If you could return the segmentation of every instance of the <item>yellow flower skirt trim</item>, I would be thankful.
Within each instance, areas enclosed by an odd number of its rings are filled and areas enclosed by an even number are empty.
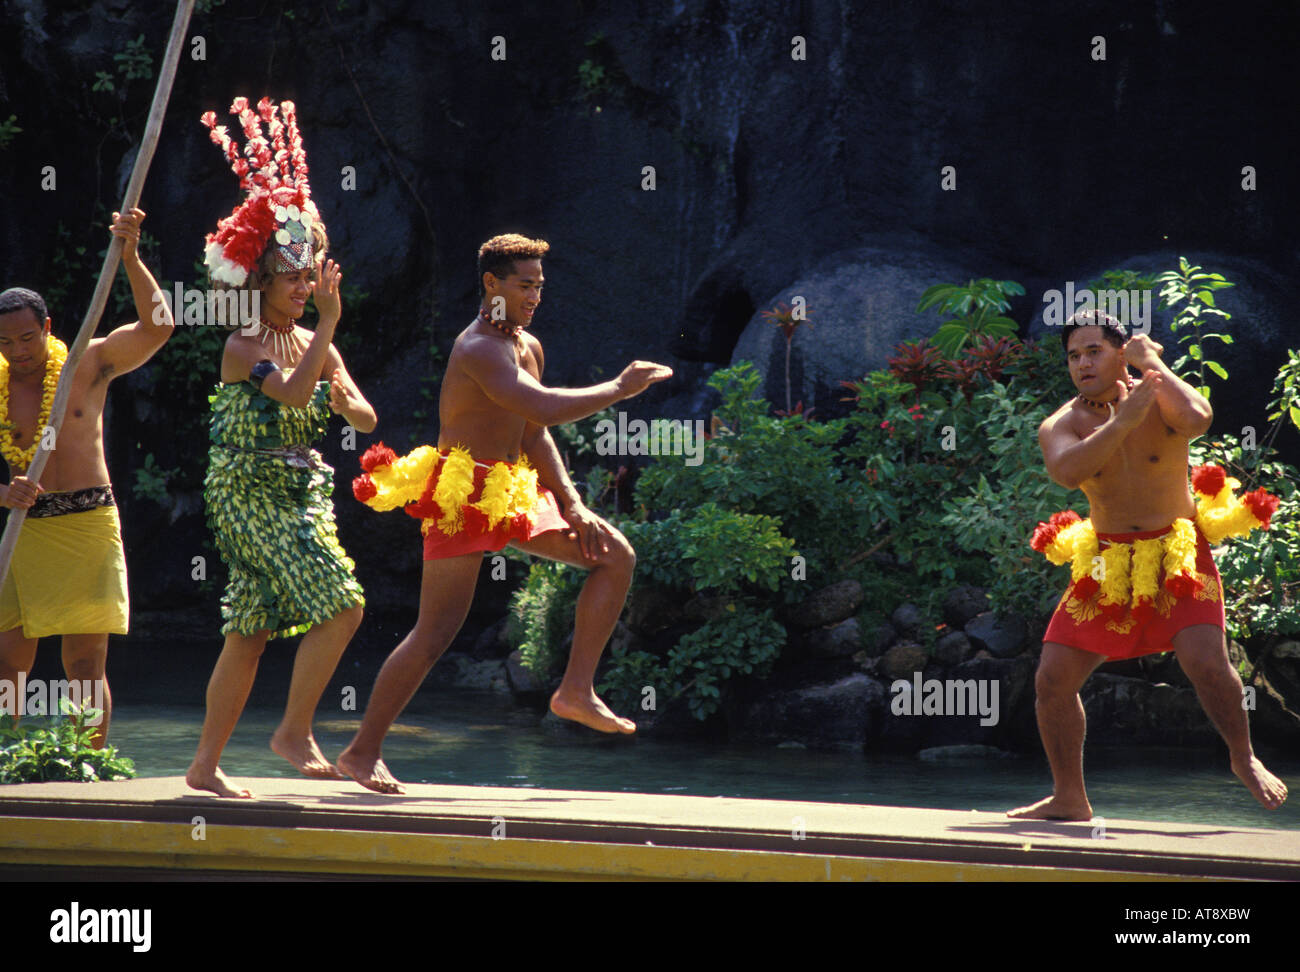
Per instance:
[[[1242,536],[1257,528],[1266,529],[1279,501],[1261,488],[1238,498],[1234,492],[1241,484],[1216,466],[1202,466],[1192,471],[1192,483],[1197,503],[1196,521],[1180,517],[1165,531],[1117,535],[1131,540],[1098,538],[1091,521],[1070,510],[1054,514],[1047,523],[1039,522],[1031,541],[1032,548],[1044,554],[1055,565],[1071,564],[1071,595],[1083,600],[1100,591],[1099,607],[1114,613],[1131,603],[1136,614],[1150,610],[1160,590],[1160,575],[1164,575],[1163,589],[1178,597],[1194,593],[1203,586],[1196,571],[1198,531],[1213,545],[1230,536]]]
[[[537,474],[524,457],[516,464],[500,461],[490,464],[477,462],[465,448],[457,446],[445,453],[426,445],[401,458],[381,443],[370,448],[362,458],[363,475],[353,481],[354,497],[380,512],[406,506],[406,513],[422,520],[422,533],[427,534],[434,528],[449,536],[469,528],[475,532],[494,531],[504,521],[527,519],[539,499]],[[469,500],[481,481],[482,489],[479,499],[471,504]]]

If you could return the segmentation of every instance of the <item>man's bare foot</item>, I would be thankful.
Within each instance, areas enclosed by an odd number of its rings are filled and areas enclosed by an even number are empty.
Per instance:
[[[401,783],[391,775],[381,758],[366,759],[353,754],[349,748],[344,750],[338,758],[337,765],[346,775],[368,789],[385,794],[403,794],[405,790]]]
[[[290,762],[305,777],[317,779],[343,779],[344,775],[324,757],[312,735],[303,738],[291,739],[278,728],[271,739],[270,747],[275,753]]]
[[[1093,814],[1091,806],[1086,797],[1076,801],[1062,801],[1054,795],[1030,805],[1008,811],[1006,816],[1021,819],[1087,821],[1092,819]]]
[[[192,765],[186,775],[186,784],[195,789],[210,791],[221,797],[227,797],[249,799],[252,795],[249,790],[233,787],[228,779],[219,767],[211,772],[201,772]]]
[[[1253,754],[1248,759],[1241,761],[1233,760],[1231,766],[1234,773],[1244,784],[1255,798],[1266,808],[1272,810],[1277,810],[1288,797],[1288,789],[1285,783],[1269,772]]]
[[[550,709],[557,717],[574,721],[600,732],[630,734],[635,733],[636,729],[635,723],[628,719],[616,716],[592,690],[585,698],[581,697],[575,698],[561,694],[561,690],[557,690],[550,699]]]

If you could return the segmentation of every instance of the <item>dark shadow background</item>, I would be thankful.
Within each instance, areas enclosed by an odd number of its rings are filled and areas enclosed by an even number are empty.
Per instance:
[[[546,4],[229,0],[195,16],[190,53],[184,57],[142,203],[155,244],[144,256],[158,278],[201,287],[195,268],[205,235],[239,200],[234,178],[197,119],[241,94],[297,100],[316,197],[350,286],[338,343],[380,415],[379,437],[400,449],[436,439],[434,346],[444,351],[476,310],[474,252],[487,236],[512,229],[550,239],[546,297],[536,329],[547,345],[548,384],[577,384],[614,374],[632,357],[667,361],[678,375],[641,404],[708,414],[702,382],[781,289],[868,234],[914,234],[994,276],[1021,280],[1028,292],[1011,314],[1029,326],[1043,290],[1078,266],[1112,266],[1125,254],[1213,252],[1246,262],[1269,280],[1272,315],[1286,312],[1298,262],[1294,61],[1300,8],[1282,4],[996,2],[561,2]],[[127,77],[125,56],[138,37],[156,69],[171,19],[169,3],[10,1],[0,6],[0,123],[13,114],[20,129],[0,150],[0,285],[56,289],[55,331],[70,339],[84,313],[107,238],[103,223],[122,195],[155,80]],[[206,388],[216,377],[220,339],[186,333],[111,392],[109,461],[122,502],[139,637],[216,646],[218,580],[201,589],[192,576],[196,555],[218,576],[197,493],[206,456]],[[376,518],[349,497],[356,461],[333,430],[322,450],[336,467],[340,531],[371,601],[360,644],[386,651],[413,620],[419,565],[415,523],[397,514]],[[1261,418],[1269,383],[1296,335],[1293,328],[1230,366],[1233,380],[1216,403],[1226,430]],[[173,475],[164,504],[134,494],[135,472],[149,457]],[[499,618],[511,585],[483,581],[476,618]],[[960,191],[940,192],[939,168],[957,166]],[[1242,166],[1255,166],[1257,190],[1242,192]],[[104,328],[133,318],[128,306],[106,314]],[[55,166],[57,190],[41,191],[42,168]],[[807,60],[790,59],[794,36],[805,38]],[[1105,37],[1106,61],[1092,60],[1093,36]],[[645,165],[655,166],[656,191],[642,191]],[[494,37],[505,38],[505,60],[493,60]],[[354,169],[356,190],[343,189],[346,165]]]

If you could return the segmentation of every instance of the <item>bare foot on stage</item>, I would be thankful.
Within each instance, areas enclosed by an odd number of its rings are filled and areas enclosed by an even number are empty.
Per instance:
[[[1256,799],[1266,808],[1272,810],[1277,810],[1288,797],[1288,788],[1283,782],[1266,769],[1260,761],[1252,755],[1247,762],[1239,764],[1236,760],[1231,763],[1233,772],[1245,785]]]
[[[563,695],[558,689],[550,701],[550,710],[558,717],[577,722],[590,728],[607,733],[633,734],[636,729],[635,723],[628,719],[616,716],[594,692],[588,693],[587,697],[574,699]]]
[[[345,750],[338,758],[337,765],[346,775],[363,786],[373,791],[385,794],[402,794],[406,791],[402,785],[388,770],[382,759],[364,759],[353,755],[350,750]]]
[[[234,788],[223,772],[218,768],[210,774],[198,772],[192,765],[186,776],[186,783],[192,788],[212,792],[221,797],[227,797],[249,799],[252,795],[248,789]]]
[[[289,740],[281,736],[278,729],[271,739],[270,747],[275,753],[290,762],[304,776],[315,779],[344,779],[344,775],[324,757],[313,737],[309,735],[304,739]]]
[[[1091,820],[1093,815],[1091,805],[1086,799],[1070,802],[1059,800],[1053,796],[1027,806],[1008,811],[1006,816],[1019,819],[1082,821]]]

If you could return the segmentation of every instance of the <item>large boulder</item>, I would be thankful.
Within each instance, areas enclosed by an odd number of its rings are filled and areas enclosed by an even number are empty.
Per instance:
[[[806,653],[814,658],[834,658],[852,656],[862,648],[862,635],[857,618],[849,618],[836,624],[806,632],[803,637]]]
[[[937,640],[931,655],[932,660],[937,664],[943,666],[957,665],[974,652],[974,648],[970,640],[963,631],[953,631],[944,635]]]
[[[971,585],[961,585],[948,592],[943,602],[943,621],[955,629],[961,629],[976,616],[988,610],[989,605],[987,588]]]
[[[838,381],[858,379],[868,371],[885,367],[897,343],[934,334],[941,322],[932,310],[920,315],[915,310],[925,289],[938,282],[958,282],[987,274],[967,261],[969,256],[905,234],[870,234],[858,240],[855,246],[823,258],[804,275],[761,301],[736,345],[731,360],[750,360],[764,376],[763,392],[769,400],[785,404],[786,341],[783,332],[760,314],[782,302],[793,305],[797,297],[803,299],[811,326],[798,329],[790,346],[791,399],[818,405],[839,394]]]
[[[923,647],[916,642],[897,642],[887,650],[882,658],[880,668],[881,674],[890,679],[911,679],[914,673],[923,671],[929,662],[929,656]]]
[[[785,615],[791,623],[803,628],[813,628],[835,623],[851,617],[863,601],[864,593],[859,581],[847,578],[811,593],[798,604],[788,609]]]
[[[1025,744],[1024,734],[1033,726],[1032,686],[1034,666],[1033,660],[1027,656],[1008,659],[986,657],[969,659],[944,671],[942,678],[933,678],[943,686],[945,711],[940,715],[922,716],[918,719],[926,725],[925,741],[931,746],[952,745],[983,745],[1007,748]],[[923,680],[923,692],[929,691]]]
[[[1028,629],[1026,621],[1020,616],[1013,614],[999,615],[991,611],[985,611],[967,623],[964,630],[973,645],[978,649],[984,649],[994,656],[1001,658],[1012,658],[1028,647]]]

